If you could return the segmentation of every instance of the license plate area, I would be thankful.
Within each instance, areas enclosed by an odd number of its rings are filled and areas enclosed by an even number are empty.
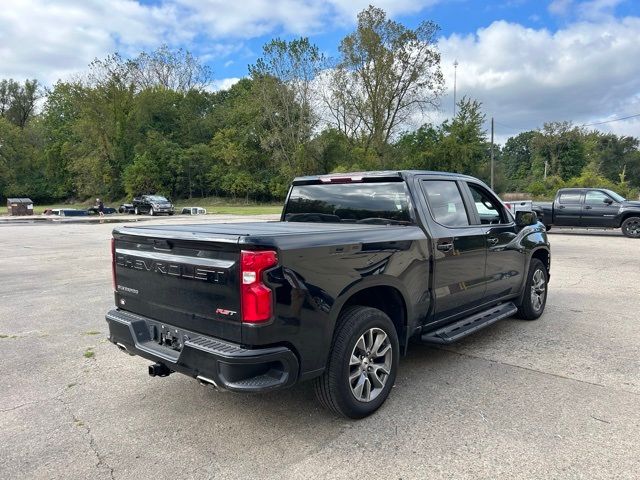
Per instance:
[[[165,348],[168,348],[174,351],[181,352],[184,346],[184,343],[190,339],[194,338],[199,335],[193,333],[161,322],[147,321],[147,325],[149,336],[151,341]]]

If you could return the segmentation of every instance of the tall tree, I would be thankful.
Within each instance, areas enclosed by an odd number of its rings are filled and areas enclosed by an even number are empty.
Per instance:
[[[202,63],[190,52],[181,48],[172,50],[167,45],[164,45],[152,52],[143,52],[135,58],[127,62],[129,66],[133,80],[137,87],[141,89],[160,86],[181,93],[185,93],[191,90],[200,90],[210,85],[212,78],[212,71],[209,66]]]
[[[564,180],[578,176],[587,163],[584,146],[583,135],[579,128],[575,127],[569,122],[551,122],[545,123],[540,133],[533,138],[532,145],[535,159],[533,169],[541,177],[546,167],[547,175],[557,175]]]
[[[305,149],[319,121],[314,102],[313,82],[325,64],[325,60],[318,47],[310,43],[307,37],[290,41],[275,39],[264,45],[262,57],[248,68],[254,83],[254,87],[263,111],[264,118],[269,128],[264,131],[266,135],[263,139],[263,147],[275,154],[275,160],[284,163],[286,175],[306,174],[311,170],[309,153]]]
[[[33,115],[35,109],[36,103],[41,96],[39,85],[36,79],[31,80],[27,79],[22,85],[11,79],[7,80],[0,81],[0,116],[4,117],[19,127],[24,128]]]
[[[483,127],[486,116],[482,113],[480,102],[464,97],[458,104],[457,116],[450,122],[445,120],[440,128],[440,136],[438,144],[434,153],[435,157],[434,162],[438,169],[479,176],[483,173],[487,164],[488,156],[486,132]]]
[[[535,131],[526,131],[508,139],[502,151],[501,166],[504,174],[505,182],[505,188],[512,190],[516,190],[531,182],[531,174],[533,158],[532,144],[533,140],[539,133]]]
[[[339,48],[340,60],[334,71],[327,106],[332,112],[336,126],[349,136],[354,134],[362,138],[366,149],[373,149],[380,160],[380,165],[385,166],[389,142],[400,127],[406,124],[414,114],[436,106],[443,89],[444,80],[440,68],[440,57],[435,44],[438,26],[429,20],[421,23],[413,30],[388,18],[382,9],[371,6],[359,14],[357,29],[342,40]]]
[[[620,175],[624,173],[625,177],[636,186],[640,186],[640,179],[635,174],[638,170],[637,165],[639,158],[638,148],[640,143],[637,138],[626,136],[620,136],[610,133],[603,133],[595,131],[586,134],[584,140],[587,158],[592,169],[612,181],[616,182],[620,180]]]

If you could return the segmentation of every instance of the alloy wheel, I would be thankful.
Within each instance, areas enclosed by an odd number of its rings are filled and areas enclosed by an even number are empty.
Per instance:
[[[382,392],[390,375],[392,362],[392,346],[388,336],[381,328],[371,328],[361,335],[352,351],[349,366],[349,382],[352,393],[357,400],[363,402],[369,402],[373,400]]]
[[[633,237],[640,237],[640,220],[635,220],[628,222],[625,228],[626,230],[627,235]]]
[[[540,310],[544,302],[545,297],[546,293],[546,281],[544,273],[542,270],[538,269],[534,273],[532,281],[531,290],[531,304],[533,308],[536,312]]]

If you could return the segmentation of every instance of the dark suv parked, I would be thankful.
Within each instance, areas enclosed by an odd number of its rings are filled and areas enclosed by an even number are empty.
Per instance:
[[[137,215],[147,213],[150,215],[165,214],[173,215],[175,211],[173,204],[163,196],[157,195],[143,195],[133,199],[133,203],[134,213]]]

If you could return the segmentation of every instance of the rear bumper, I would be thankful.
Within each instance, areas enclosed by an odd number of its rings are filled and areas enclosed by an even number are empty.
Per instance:
[[[297,380],[299,367],[298,360],[291,350],[283,346],[253,349],[246,348],[239,345],[173,327],[142,316],[121,310],[113,310],[107,313],[106,318],[109,328],[109,340],[127,352],[165,365],[172,371],[182,373],[195,378],[202,377],[207,380],[212,380],[218,388],[242,392],[258,392],[275,390],[293,385]],[[168,331],[183,347],[178,351],[156,342],[159,332]]]

